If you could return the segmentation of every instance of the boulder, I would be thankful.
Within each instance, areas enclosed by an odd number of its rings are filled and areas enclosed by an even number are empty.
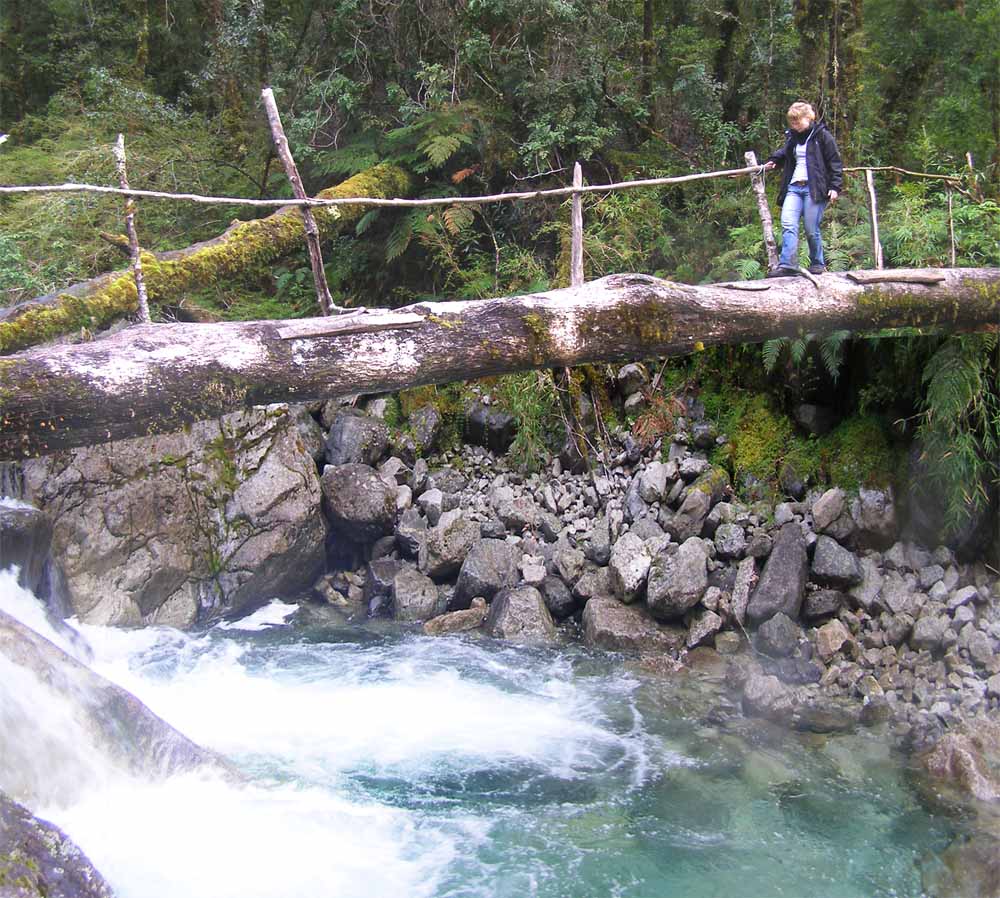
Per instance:
[[[637,536],[629,532],[620,537],[613,547],[609,564],[612,586],[621,601],[628,604],[640,598],[644,591],[651,560],[644,542]]]
[[[667,620],[681,617],[701,599],[708,585],[707,564],[708,559],[704,544],[700,539],[690,538],[673,551],[661,553],[651,563],[648,574],[646,599],[650,612],[658,619]]]
[[[714,540],[717,553],[720,558],[727,559],[736,559],[742,556],[746,547],[745,533],[741,525],[733,523],[724,523],[719,525],[715,532]]]
[[[436,445],[439,438],[443,422],[442,415],[434,405],[424,405],[412,412],[409,418],[409,426],[415,446],[417,455],[425,456],[431,452]]]
[[[48,898],[113,898],[113,892],[105,880],[79,848],[61,829],[32,815],[27,809],[0,792],[0,893],[7,898],[34,898],[39,895]]]
[[[760,624],[780,612],[792,619],[797,619],[803,599],[808,570],[808,560],[805,541],[801,527],[796,523],[790,523],[781,528],[774,542],[773,547],[748,604],[747,613],[750,621]]]
[[[843,490],[839,488],[832,488],[822,494],[813,505],[812,512],[815,529],[818,533],[824,532],[841,516],[846,506],[846,496]]]
[[[840,648],[851,639],[850,633],[840,620],[832,620],[816,630],[816,651],[824,663],[828,663]]]
[[[664,529],[679,543],[700,535],[705,521],[711,508],[711,496],[710,492],[691,487],[680,507],[666,523]]]
[[[403,555],[414,560],[418,557],[421,546],[426,536],[427,526],[427,521],[420,513],[418,509],[412,507],[403,511],[396,525],[395,532],[396,544]]]
[[[813,580],[821,585],[836,588],[847,588],[859,584],[863,578],[856,556],[841,546],[833,539],[826,535],[818,537],[813,558],[811,575]]]
[[[355,543],[370,543],[382,536],[394,533],[396,489],[385,482],[374,468],[361,464],[348,464],[340,466],[329,466],[324,470],[322,478],[322,489],[328,516],[334,532],[343,539]]]
[[[72,803],[83,789],[94,785],[93,759],[97,754],[123,772],[145,779],[162,779],[174,773],[193,770],[204,765],[225,771],[229,768],[216,754],[202,749],[163,721],[131,694],[98,675],[52,643],[0,611],[0,675],[4,683],[4,698],[0,705],[0,789],[35,805]],[[40,704],[50,709],[51,713],[38,715]],[[50,759],[48,765],[39,764],[39,758]]]
[[[790,656],[795,650],[802,636],[801,628],[783,613],[779,612],[764,622],[758,630],[755,639],[756,648],[763,653],[774,658],[785,658]]]
[[[602,515],[595,519],[590,535],[589,542],[585,545],[584,550],[585,556],[599,566],[607,565],[611,556],[611,534],[608,519]]]
[[[558,577],[548,576],[541,582],[540,589],[546,606],[555,620],[562,620],[573,614],[578,606],[577,601],[565,583]]]
[[[732,592],[731,607],[734,620],[742,627],[746,623],[747,611],[751,593],[755,586],[757,581],[756,563],[753,557],[748,557],[739,563]]]
[[[440,579],[448,577],[459,571],[466,557],[473,547],[480,539],[480,531],[479,524],[463,514],[460,510],[456,509],[442,514],[438,524],[428,530],[420,552],[419,563],[420,569],[432,578]]]
[[[501,539],[481,539],[473,545],[462,562],[455,590],[453,604],[456,609],[467,608],[473,598],[479,596],[484,598],[489,602],[499,590],[516,586],[519,578],[518,569],[521,552]]]
[[[504,590],[497,594],[490,608],[485,627],[486,631],[490,636],[518,643],[545,643],[554,641],[556,637],[555,625],[539,591],[530,585],[518,588]]]
[[[595,597],[612,597],[616,594],[612,581],[610,569],[606,567],[586,570],[573,587],[572,594],[583,604]]]
[[[52,525],[47,515],[34,507],[22,502],[4,500],[0,505],[0,567],[15,565],[19,568],[19,583],[25,588],[37,594],[42,583],[45,566],[48,559],[52,540]]]
[[[488,609],[486,601],[481,597],[477,597],[472,600],[469,608],[443,614],[425,622],[423,628],[424,634],[432,636],[439,636],[478,629],[484,623]]]
[[[693,648],[711,639],[721,629],[723,622],[722,618],[716,613],[706,608],[702,608],[694,613],[689,625],[686,642],[687,648]]]
[[[52,552],[61,568],[71,609],[85,623],[120,625],[163,624],[184,628],[225,614],[240,613],[276,595],[291,595],[309,588],[325,565],[326,522],[320,513],[321,487],[316,465],[300,438],[297,421],[303,411],[277,405],[243,410],[217,420],[197,423],[179,433],[120,441],[27,461],[23,467],[27,497],[53,521]]]
[[[943,649],[943,640],[951,622],[945,615],[924,615],[919,618],[914,625],[910,637],[910,645],[917,650],[924,650],[937,651]]]
[[[1000,800],[1000,722],[981,718],[963,724],[942,736],[933,747],[918,756],[919,765],[938,789],[946,790],[952,798],[962,801],[972,798],[980,801],[993,802]]]
[[[440,607],[438,587],[428,576],[409,566],[405,566],[397,572],[392,582],[391,592],[393,615],[397,620],[407,622],[428,620],[444,609]]]
[[[649,463],[639,477],[639,494],[645,502],[651,504],[662,501],[665,497],[667,492],[667,465],[659,461],[654,461]]]
[[[870,556],[862,556],[859,561],[859,567],[862,579],[859,584],[850,589],[849,595],[860,607],[870,614],[876,612],[881,607],[880,596],[884,580],[884,576],[876,559]]]
[[[825,589],[806,594],[802,610],[802,614],[805,618],[813,620],[834,615],[847,604],[847,596],[841,592],[829,589]]]
[[[334,416],[326,442],[325,453],[327,463],[331,465],[361,464],[373,466],[381,459],[389,444],[389,430],[383,421],[369,417],[353,409],[342,409]]]
[[[365,603],[370,606],[372,600],[391,595],[395,577],[405,566],[403,562],[386,558],[381,558],[370,562],[367,566],[363,595]]]
[[[516,434],[516,421],[512,415],[474,401],[466,409],[464,427],[464,436],[467,442],[486,447],[498,454],[504,454],[510,447]]]
[[[630,396],[638,391],[649,382],[649,375],[645,366],[639,363],[631,363],[623,366],[617,373],[616,378],[622,396]]]
[[[612,651],[671,653],[683,646],[685,635],[682,629],[659,626],[641,606],[625,606],[612,597],[598,596],[588,601],[583,613],[584,637],[588,645]]]
[[[557,550],[553,559],[556,571],[562,579],[569,587],[573,587],[585,570],[585,557],[583,552],[567,545]]]
[[[523,530],[535,527],[539,519],[540,509],[530,498],[524,497],[500,502],[496,508],[497,515],[509,531],[519,535]]]

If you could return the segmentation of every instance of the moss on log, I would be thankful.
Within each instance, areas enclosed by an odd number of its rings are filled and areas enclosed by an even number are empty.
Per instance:
[[[306,245],[302,218],[297,208],[287,206],[267,218],[235,223],[217,238],[178,250],[159,254],[143,252],[142,263],[149,298],[158,303],[182,297],[185,293],[230,278],[264,270],[282,257]],[[107,273],[56,294],[33,300],[11,310],[0,324],[0,354],[8,354],[76,331],[98,331],[136,310],[138,302],[136,288],[131,269]],[[387,198],[406,195],[411,189],[411,177],[398,166],[382,164],[319,193],[317,197],[327,199],[361,196]],[[353,225],[366,210],[360,205],[315,208],[314,213],[322,237],[328,237],[348,225]]]

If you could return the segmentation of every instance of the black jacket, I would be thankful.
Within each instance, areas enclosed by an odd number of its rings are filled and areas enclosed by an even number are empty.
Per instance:
[[[838,194],[842,192],[843,178],[843,168],[841,158],[834,138],[822,121],[813,126],[815,132],[808,142],[806,158],[809,175],[808,183],[810,195],[814,202],[826,201],[829,190],[836,190]],[[778,196],[778,204],[783,203],[796,165],[795,151],[796,133],[788,129],[785,134],[786,139],[783,146],[766,160],[783,166],[782,178]]]

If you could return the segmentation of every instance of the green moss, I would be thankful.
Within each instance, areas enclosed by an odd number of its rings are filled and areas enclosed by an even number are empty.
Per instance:
[[[756,396],[751,399],[731,436],[729,455],[733,471],[738,482],[742,480],[744,475],[748,474],[763,482],[772,484],[776,482],[780,464],[787,452],[794,432],[792,422],[785,416],[775,411],[766,396]]]
[[[663,303],[652,300],[632,303],[621,303],[612,309],[604,309],[599,312],[583,312],[580,317],[579,330],[580,335],[595,344],[605,341],[611,346],[635,342],[648,351],[671,344],[677,338],[676,325],[668,309]]]
[[[898,451],[892,447],[887,430],[881,419],[871,415],[853,417],[843,421],[829,434],[818,440],[818,448],[825,477],[833,484],[848,490],[854,490],[863,486],[882,486],[893,483],[900,459]]]

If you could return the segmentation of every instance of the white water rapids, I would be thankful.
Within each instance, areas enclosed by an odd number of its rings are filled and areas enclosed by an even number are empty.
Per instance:
[[[54,694],[34,674],[0,658],[0,787],[16,798],[26,782],[42,797],[31,809],[66,830],[123,898],[431,898],[526,898],[530,896],[661,896],[772,895],[853,898],[918,894],[914,862],[942,836],[902,786],[898,768],[877,741],[832,742],[818,752],[782,735],[761,747],[685,718],[619,661],[581,651],[525,649],[473,638],[439,638],[330,625],[296,626],[297,606],[276,600],[243,620],[194,635],[160,627],[126,631],[77,625],[93,652],[90,668],[131,692],[186,736],[231,760],[243,779],[202,771],[146,782],[119,770],[74,722],[73,697]],[[0,573],[0,608],[84,659],[79,645],[54,629],[39,603],[6,571]]]

